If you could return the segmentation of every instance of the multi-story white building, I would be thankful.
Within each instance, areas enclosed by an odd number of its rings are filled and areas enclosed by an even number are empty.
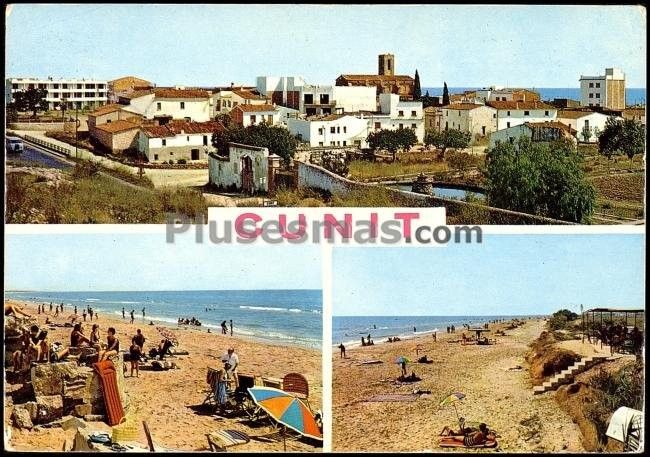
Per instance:
[[[626,108],[625,97],[625,75],[623,71],[617,68],[606,68],[605,75],[597,76],[580,76],[581,102],[582,106],[586,106],[601,107],[616,110],[622,110]]]
[[[410,128],[414,130],[419,143],[423,142],[425,130],[424,123],[424,114],[422,102],[408,101],[401,100],[399,95],[386,93],[379,94],[380,109],[380,113],[365,113],[360,115],[368,121],[369,132],[373,130]]]
[[[300,102],[299,109],[300,113],[309,116],[348,113],[363,111],[375,111],[377,107],[376,89],[374,87],[352,86],[310,85],[305,84],[300,89]]]
[[[479,104],[461,103],[445,106],[441,108],[442,113],[441,128],[445,130],[452,129],[468,132],[472,135],[472,140],[478,136],[484,137],[496,130],[496,109],[490,106]]]
[[[261,95],[269,97],[272,103],[294,109],[299,109],[300,105],[300,93],[301,87],[305,85],[304,79],[300,76],[284,76],[280,77],[272,76],[259,76],[256,80],[256,89]]]
[[[529,102],[503,101],[486,102],[486,104],[496,110],[495,116],[496,128],[497,131],[523,124],[527,122],[545,122],[555,120],[557,115],[557,109],[553,106],[539,101]]]
[[[210,120],[210,96],[207,91],[194,89],[152,89],[154,90],[136,91],[126,96],[120,97],[121,103],[128,103],[124,110],[137,114],[147,119],[167,118],[197,122],[206,122]]]
[[[95,108],[106,104],[108,100],[108,81],[96,79],[54,79],[50,77],[48,78],[6,78],[5,94],[7,103],[13,101],[13,94],[19,91],[25,91],[31,88],[43,89],[47,90],[46,99],[49,109],[57,109],[64,103],[66,109],[75,108]]]
[[[292,134],[297,136],[303,141],[308,143],[312,147],[317,147],[338,146],[343,147],[348,146],[365,147],[368,133],[368,123],[367,119],[360,118],[353,115],[335,114],[316,116],[305,119],[291,118],[287,119],[287,128]]]

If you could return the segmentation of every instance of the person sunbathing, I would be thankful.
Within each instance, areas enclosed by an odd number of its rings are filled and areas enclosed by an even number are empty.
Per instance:
[[[448,426],[445,426],[440,433],[439,436],[464,436],[465,434],[474,430],[470,428],[465,428],[465,418],[461,417],[459,419],[459,431],[455,431]]]
[[[13,315],[14,317],[18,317],[19,315],[24,316],[29,318],[33,317],[31,315],[22,311],[22,309],[15,305],[6,302],[4,306],[5,316],[8,316]]]
[[[106,360],[111,357],[117,355],[119,352],[119,340],[116,336],[116,331],[114,327],[109,327],[107,333],[107,349],[99,352],[98,361],[102,361]]]
[[[443,438],[445,441],[457,443],[464,445],[466,447],[475,447],[484,445],[489,440],[494,440],[495,436],[494,432],[490,431],[485,423],[481,423],[478,430],[474,431],[469,431],[462,435],[449,435]]]

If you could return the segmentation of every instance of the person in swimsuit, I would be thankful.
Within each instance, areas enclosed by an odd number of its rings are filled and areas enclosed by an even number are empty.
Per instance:
[[[71,347],[80,347],[87,346],[91,345],[91,340],[89,339],[83,334],[82,325],[81,323],[76,323],[73,328],[73,330],[71,333]]]
[[[114,327],[109,327],[107,333],[107,346],[106,350],[100,352],[98,360],[101,361],[106,360],[110,357],[117,355],[119,352],[119,340],[116,336],[116,331]]]

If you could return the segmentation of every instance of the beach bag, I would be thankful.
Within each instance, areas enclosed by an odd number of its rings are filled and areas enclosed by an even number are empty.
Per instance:
[[[135,411],[132,411],[126,415],[122,423],[112,427],[112,433],[111,440],[113,443],[128,442],[134,442],[139,440],[140,428],[140,421],[137,420],[137,416]]]

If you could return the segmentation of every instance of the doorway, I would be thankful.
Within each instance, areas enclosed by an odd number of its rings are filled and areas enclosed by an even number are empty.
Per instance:
[[[254,191],[254,186],[253,165],[251,157],[246,156],[241,158],[241,175],[242,191],[246,194],[252,195]]]

